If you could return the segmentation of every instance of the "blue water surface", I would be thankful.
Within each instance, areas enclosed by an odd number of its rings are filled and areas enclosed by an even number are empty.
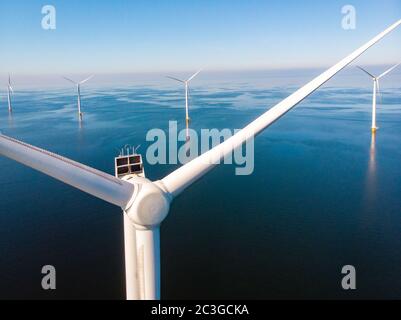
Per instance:
[[[369,81],[358,87],[332,86],[328,84],[259,136],[255,142],[255,172],[249,176],[235,176],[234,166],[222,165],[192,186],[175,201],[161,231],[162,295],[164,299],[224,298],[228,299],[307,298],[401,298],[401,88],[383,88],[383,104],[378,107],[379,132],[374,140],[371,134],[371,89]],[[0,298],[79,298],[123,299],[125,295],[123,252],[122,214],[120,209],[81,192],[5,158],[0,159]],[[178,86],[127,85],[118,87],[88,86],[83,89],[84,124],[78,125],[74,92],[71,88],[16,90],[13,115],[8,115],[5,96],[1,99],[0,126],[2,133],[19,139],[113,174],[114,158],[123,145],[141,145],[139,151],[144,153],[149,144],[144,140],[149,129],[158,128],[168,131],[169,120],[177,120],[181,129],[184,123],[183,92]],[[241,128],[294,91],[296,86],[255,86],[246,81],[235,83],[194,85],[191,94],[191,126],[198,131],[203,128]],[[41,267],[48,264],[55,265],[57,272],[57,290],[49,292],[41,289]],[[341,270],[344,265],[354,265],[357,271],[357,291],[344,291],[341,287]],[[176,165],[146,165],[147,178],[154,180],[160,179],[175,169]]]

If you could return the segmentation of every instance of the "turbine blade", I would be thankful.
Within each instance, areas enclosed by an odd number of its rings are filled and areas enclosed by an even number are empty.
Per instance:
[[[124,230],[125,264],[126,290],[126,300],[140,300],[141,296],[139,291],[140,287],[140,283],[138,277],[137,247],[136,234],[137,233],[134,225],[130,219],[127,214],[124,213]]]
[[[179,79],[174,77],[168,76],[165,77],[167,78],[183,83],[185,83],[185,81]]]
[[[363,68],[359,66],[356,67],[358,68],[374,79],[377,77],[374,76],[366,70]]]
[[[313,80],[268,111],[230,138],[181,167],[160,181],[160,185],[173,197],[177,196],[216,166],[219,160],[221,161],[227,155],[247,141],[253,138],[264,130],[288,112],[333,77],[388,34],[401,25],[401,19],[394,24],[332,67]]]
[[[80,84],[84,84],[85,83],[94,77],[94,75],[93,75],[89,77],[79,83]]]
[[[103,200],[123,208],[127,205],[133,194],[135,186],[105,173],[71,160],[38,148],[17,140],[0,134],[0,154],[41,172],[74,187]]]
[[[378,79],[380,79],[385,76],[391,72],[399,66],[401,65],[401,63],[398,64],[392,67],[379,76]]]
[[[76,85],[78,84],[78,83],[66,77],[61,77],[68,81]]]
[[[188,82],[192,81],[202,70],[202,69],[198,71],[190,77],[187,81]]]
[[[160,300],[160,227],[149,229],[138,228],[136,231],[136,246],[139,252],[136,256],[141,257],[147,257],[140,260],[142,261],[137,261],[137,274],[139,285],[139,294],[142,300],[148,300],[152,301],[156,300]]]

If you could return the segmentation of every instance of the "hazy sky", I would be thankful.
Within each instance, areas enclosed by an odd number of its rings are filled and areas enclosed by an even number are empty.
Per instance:
[[[368,0],[329,0],[283,0],[279,1],[257,0],[151,0],[116,0],[110,1],[80,0],[24,0],[0,0],[0,73],[31,74],[117,73],[122,72],[157,72],[195,70],[200,67],[211,70],[279,68],[300,68],[329,66],[396,21],[401,18],[401,0],[374,1]],[[389,64],[401,60],[401,28],[368,53],[360,62],[366,64]],[[42,8],[45,4],[54,5],[57,11],[57,30],[47,32],[41,28]],[[354,5],[357,11],[357,29],[352,31],[341,29],[342,17],[341,8],[348,4]]]

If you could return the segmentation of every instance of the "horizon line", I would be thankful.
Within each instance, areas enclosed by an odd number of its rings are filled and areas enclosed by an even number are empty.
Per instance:
[[[186,68],[188,69],[171,70],[173,69],[158,70],[118,71],[120,70],[112,71],[103,71],[97,72],[93,71],[71,72],[45,72],[41,73],[37,72],[7,72],[1,71],[0,76],[6,75],[8,78],[8,74],[20,77],[21,76],[54,76],[75,75],[91,74],[100,75],[129,75],[164,74],[162,75],[175,74],[190,73],[194,70],[199,70],[200,66],[192,69]],[[277,71],[294,71],[313,70],[317,70],[329,68],[328,64],[319,66],[299,66],[290,67],[292,66],[280,67],[260,67],[238,68],[202,68],[203,73],[224,73],[254,72]],[[401,59],[400,57],[400,61],[376,64],[368,63],[370,64],[361,64],[367,67],[376,67],[387,66],[393,64],[400,63]],[[349,67],[356,66],[356,64],[354,64]]]

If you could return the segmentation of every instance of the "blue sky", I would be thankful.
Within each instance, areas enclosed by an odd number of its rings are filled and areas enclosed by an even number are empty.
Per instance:
[[[158,72],[195,70],[201,67],[212,70],[302,68],[329,66],[401,17],[401,2],[397,0],[375,1],[367,0],[341,1],[305,0],[301,1],[289,0],[274,1],[260,0],[193,0],[189,1],[173,0],[122,0],[104,1],[50,0],[46,1],[28,0],[0,0],[0,36],[2,43],[0,54],[0,73],[27,74],[46,74]],[[401,30],[398,30],[366,55],[360,62],[366,64],[389,64],[401,60]],[[57,12],[57,30],[47,32],[41,28],[41,9],[44,4],[55,5]],[[352,31],[346,31],[341,28],[341,8],[347,4],[355,5],[357,12],[357,29]]]

